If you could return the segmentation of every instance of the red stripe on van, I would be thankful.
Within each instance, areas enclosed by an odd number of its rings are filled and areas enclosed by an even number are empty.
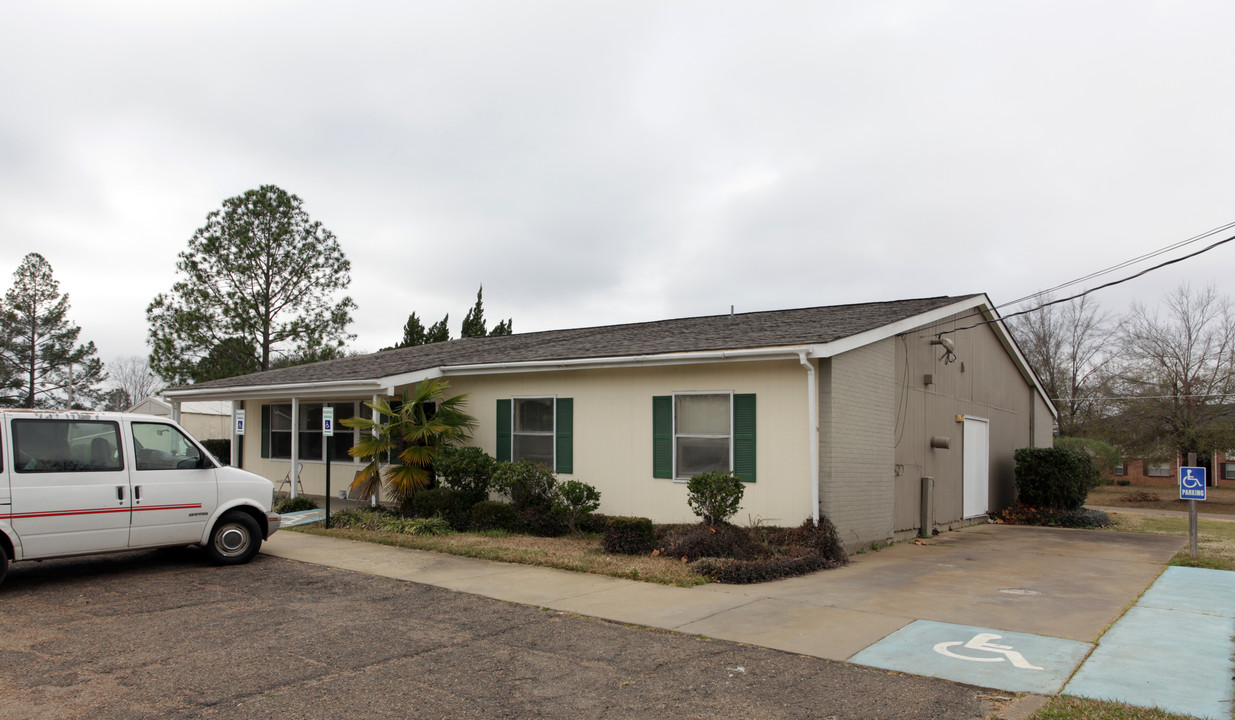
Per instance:
[[[68,517],[78,515],[88,515],[124,512],[147,511],[193,509],[198,509],[203,506],[199,504],[169,505],[84,509],[42,512],[38,513],[13,513],[6,515],[0,515],[11,520],[18,519],[28,519],[52,517]]]

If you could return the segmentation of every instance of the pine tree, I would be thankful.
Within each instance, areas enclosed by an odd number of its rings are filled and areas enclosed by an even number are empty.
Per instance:
[[[425,344],[426,340],[426,330],[414,311],[409,317],[403,329],[403,340],[394,347],[400,348],[416,346]]]
[[[4,368],[13,375],[7,379],[0,403],[29,408],[43,407],[90,408],[102,403],[106,392],[100,386],[106,378],[101,360],[97,358],[94,343],[77,344],[81,328],[68,322],[69,296],[61,293],[49,263],[39,253],[29,253],[14,274],[14,283],[5,295],[5,309],[0,324],[5,343],[1,349]]]

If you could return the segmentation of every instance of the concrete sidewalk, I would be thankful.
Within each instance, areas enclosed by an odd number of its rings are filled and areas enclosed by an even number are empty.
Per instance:
[[[1176,537],[995,525],[985,525],[940,535],[922,545],[905,543],[858,556],[845,568],[760,585],[707,585],[689,589],[527,566],[507,564],[290,532],[276,533],[262,550],[271,555],[437,586],[507,601],[760,646],[829,659],[854,662],[1001,689],[1045,693],[1059,692],[1104,632],[1152,584],[1185,540]]]

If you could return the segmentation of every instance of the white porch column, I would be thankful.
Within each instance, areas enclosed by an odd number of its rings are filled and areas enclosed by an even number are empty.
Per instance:
[[[297,498],[297,479],[300,471],[299,454],[299,399],[292,396],[291,405],[291,441],[289,478],[290,482],[290,497]]]
[[[377,489],[371,497],[371,506],[376,508],[377,502],[377,497],[381,490],[380,474],[377,485]],[[380,413],[375,409],[371,409],[371,418],[375,424],[376,423],[380,422]],[[371,399],[373,405],[376,405],[380,398],[378,394],[373,394]],[[380,472],[380,463],[379,465],[379,474]],[[374,435],[378,434],[375,431]]]
[[[180,423],[181,417],[181,401],[174,398],[171,401],[171,418],[173,422]]]
[[[241,444],[244,440],[244,436],[238,434],[236,430],[238,413],[243,410],[243,401],[235,400],[232,403],[231,436],[230,457],[229,462],[232,467],[240,467]]]

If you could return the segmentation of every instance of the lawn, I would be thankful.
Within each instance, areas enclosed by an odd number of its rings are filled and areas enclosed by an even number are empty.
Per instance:
[[[1171,561],[1171,565],[1228,570],[1235,570],[1235,522],[1202,519],[1198,523],[1198,557],[1193,560],[1187,547],[1180,551]],[[1183,536],[1187,536],[1189,529],[1187,517],[1132,514],[1112,514],[1112,529],[1120,531]]]
[[[1141,708],[1120,703],[1087,699],[1068,696],[1057,696],[1050,699],[1044,707],[1029,718],[1029,720],[1195,720],[1194,716],[1174,714],[1154,709]]]
[[[1176,486],[1163,486],[1133,485],[1126,486],[1110,485],[1101,485],[1090,492],[1085,503],[1089,505],[1183,511],[1188,511],[1188,501],[1178,499],[1179,492]],[[1197,502],[1198,512],[1235,515],[1235,488],[1212,488],[1207,488],[1207,500]]]
[[[584,534],[550,538],[495,532],[470,532],[431,536],[365,530],[350,528],[325,530],[320,524],[294,528],[310,533],[497,561],[554,568],[685,587],[707,583],[707,579],[693,572],[681,560],[660,556],[632,556],[607,554],[600,548],[600,536]]]

